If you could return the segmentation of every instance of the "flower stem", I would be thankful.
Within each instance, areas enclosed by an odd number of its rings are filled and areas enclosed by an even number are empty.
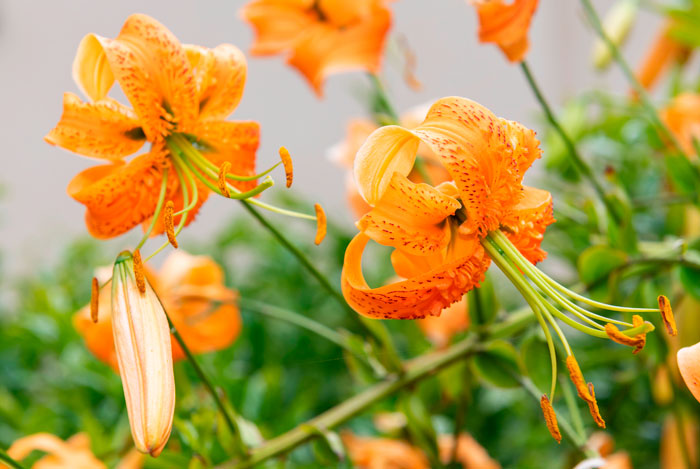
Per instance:
[[[0,460],[12,467],[12,468],[17,469],[26,469],[21,464],[9,456],[4,450],[0,449]]]
[[[373,87],[375,102],[375,109],[373,109],[375,116],[375,120],[381,125],[398,124],[400,119],[398,114],[391,103],[390,99],[388,97],[379,77],[373,73],[368,74]]]
[[[621,217],[606,195],[605,191],[595,176],[591,168],[582,157],[572,139],[563,128],[558,121],[533,76],[526,61],[522,61],[520,65],[528,83],[544,112],[547,119],[562,139],[574,164],[577,169],[590,183],[610,214],[617,223],[621,222]]]
[[[620,51],[613,41],[607,35],[597,14],[595,9],[589,0],[581,0],[583,8],[589,20],[597,34],[607,46],[612,56],[620,68],[630,84],[639,97],[640,101],[643,106],[662,137],[670,141],[677,151],[687,156],[676,138],[660,118],[656,109],[644,87],[640,84],[631,68],[622,55]]]
[[[149,237],[153,230],[158,220],[164,201],[167,188],[168,174],[168,168],[165,168],[162,173],[162,181],[159,196],[154,214],[153,214],[151,223],[138,244],[135,249],[137,250],[141,248],[145,243]]]

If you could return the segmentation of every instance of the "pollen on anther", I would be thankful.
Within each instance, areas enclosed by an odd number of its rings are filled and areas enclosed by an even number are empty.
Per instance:
[[[174,210],[174,205],[173,201],[168,201],[165,206],[164,209],[163,221],[166,234],[169,242],[174,248],[178,249],[178,244],[175,233],[174,224],[174,218],[173,214]]]
[[[293,180],[293,163],[289,152],[283,145],[279,150],[279,155],[283,164],[286,176],[286,187],[289,188],[291,187]]]
[[[667,297],[663,295],[659,295],[657,299],[662,318],[667,330],[668,334],[673,336],[677,335],[677,329],[675,319],[671,307],[670,303]]]
[[[574,356],[571,355],[566,358],[566,364],[569,371],[570,377],[577,391],[580,398],[590,403],[594,399],[589,390],[579,366]]]
[[[137,248],[133,253],[133,263],[135,280],[139,291],[142,293],[146,293],[145,275],[140,252]]]
[[[614,324],[609,323],[605,325],[605,331],[610,339],[617,343],[636,348],[633,352],[635,354],[639,352],[644,347],[646,340],[644,334],[639,334],[633,337],[626,335],[619,330]],[[641,317],[637,316],[641,321]],[[639,325],[643,324],[643,321]]]
[[[98,323],[99,313],[98,309],[99,301],[99,283],[96,277],[92,277],[92,285],[90,305],[90,313],[91,319],[93,323]]]
[[[548,429],[553,438],[560,444],[562,437],[561,433],[559,429],[555,411],[548,398],[546,394],[543,394],[540,401],[542,410],[545,420]]]
[[[229,161],[225,161],[220,167],[218,177],[218,187],[220,191],[222,196],[229,198],[230,194],[227,185],[226,176],[231,167],[231,163]]]
[[[327,229],[327,222],[325,213],[323,209],[319,203],[314,205],[316,215],[317,227],[315,239],[314,241],[317,246],[322,242],[325,237]]]

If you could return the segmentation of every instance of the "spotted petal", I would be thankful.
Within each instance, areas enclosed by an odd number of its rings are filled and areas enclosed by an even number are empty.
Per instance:
[[[521,201],[513,209],[509,217],[503,220],[504,231],[510,240],[525,257],[534,264],[543,260],[547,254],[540,246],[547,226],[554,223],[552,197],[548,191],[525,186],[523,190],[524,195]]]

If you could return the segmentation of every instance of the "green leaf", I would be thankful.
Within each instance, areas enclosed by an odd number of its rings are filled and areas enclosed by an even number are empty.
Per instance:
[[[307,426],[308,430],[319,436],[313,441],[312,449],[316,460],[325,467],[336,467],[337,463],[346,460],[346,455],[345,448],[339,435],[335,432],[328,430],[324,430],[317,427]]]
[[[495,318],[499,308],[491,276],[487,274],[479,289],[474,289],[467,293],[468,306],[468,310],[471,322],[476,325],[485,325],[491,323]]]
[[[678,154],[674,154],[665,156],[666,167],[671,180],[676,190],[683,195],[696,199],[698,198],[697,188],[700,177],[696,168],[684,155]]]
[[[431,420],[431,415],[418,393],[412,392],[406,392],[400,397],[399,406],[407,420],[407,427],[412,440],[418,447],[422,449],[431,462],[431,467],[437,467],[439,464],[439,454],[437,444],[437,436]]]
[[[579,257],[578,262],[578,268],[581,279],[585,284],[590,285],[596,283],[605,278],[615,269],[627,263],[628,257],[625,252],[605,246],[592,246],[584,251]]]
[[[523,343],[520,348],[522,361],[527,374],[538,388],[541,392],[548,392],[551,385],[551,360],[548,345],[538,334],[531,334]]]
[[[686,266],[679,266],[678,270],[679,272],[679,278],[683,286],[687,293],[697,300],[700,300],[700,270],[691,268]]]
[[[476,355],[473,359],[473,364],[477,371],[484,381],[494,386],[502,388],[510,388],[519,387],[520,384],[517,378],[521,373],[518,365],[517,354],[514,348],[510,343],[502,341],[494,341],[489,345],[487,349]]]

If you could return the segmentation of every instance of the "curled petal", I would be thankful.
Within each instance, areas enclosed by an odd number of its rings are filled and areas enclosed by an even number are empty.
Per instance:
[[[56,127],[45,136],[45,142],[90,157],[116,161],[137,151],[145,141],[145,136],[135,115],[130,109],[113,100],[108,98],[92,103],[82,102],[79,97],[71,93],[65,93],[63,103],[63,114]]]
[[[15,460],[22,460],[35,450],[46,452],[48,454],[36,462],[33,467],[37,469],[46,468],[96,469],[106,469],[105,465],[95,458],[90,448],[90,441],[86,434],[78,433],[65,442],[53,435],[46,433],[39,433],[16,440],[6,452]]]
[[[682,348],[677,352],[677,361],[680,372],[686,385],[696,399],[700,402],[700,343],[691,346]]]
[[[364,70],[376,74],[380,68],[386,35],[391,25],[391,11],[377,2],[369,14],[340,29],[336,26],[325,23],[318,23],[312,27],[294,44],[292,53],[287,62],[296,68],[303,74],[318,96],[322,95],[323,81],[330,75],[355,70]]]
[[[176,130],[182,132],[191,132],[191,128],[198,115],[197,93],[194,75],[185,51],[175,36],[166,28],[154,19],[142,14],[134,14],[127,19],[118,37],[112,40],[104,39],[100,41],[110,67],[115,77],[140,119],[145,134],[149,141],[154,141]]]
[[[247,74],[247,64],[244,54],[236,47],[229,44],[222,44],[213,49],[209,49],[192,45],[184,46],[194,74],[198,95],[199,113],[200,119],[224,119],[235,110],[242,96]]]
[[[477,0],[475,4],[479,18],[479,41],[484,42],[489,42],[497,44],[511,62],[518,62],[522,61],[529,48],[529,41],[527,36],[531,20],[539,0],[515,0],[509,4],[501,0]]]
[[[110,40],[93,34],[88,34],[82,39],[73,63],[73,67],[72,71],[74,80],[83,93],[93,101],[97,101],[106,97],[114,82],[115,78],[104,50],[103,43]]]
[[[555,221],[553,217],[553,207],[551,194],[547,191],[525,186],[523,190],[524,197],[513,209],[509,216],[502,221],[506,235],[524,256],[531,262],[535,264],[543,260],[547,253],[540,248],[546,228]]]
[[[318,21],[318,14],[313,10],[314,0],[291,0],[283,2],[275,0],[254,0],[242,8],[240,12],[242,18],[253,26],[256,36],[250,52],[254,55],[266,55],[277,54],[291,49],[300,36]]]
[[[532,131],[518,124],[497,117],[488,109],[473,101],[458,97],[447,97],[439,100],[432,106],[425,121],[412,132],[421,138],[441,159],[460,191],[461,199],[468,216],[463,228],[466,232],[477,232],[481,237],[498,228],[501,220],[508,217],[513,209],[522,199],[522,179],[525,171],[535,159],[540,157],[539,144]]]
[[[444,194],[427,184],[415,184],[399,173],[394,173],[390,183],[383,195],[372,210],[361,218],[357,225],[360,230],[375,241],[383,245],[395,247],[416,255],[433,253],[444,247],[450,239],[450,229],[445,219],[461,207],[459,202],[454,198]]]
[[[344,432],[341,436],[343,443],[347,449],[349,458],[354,466],[358,467],[378,469],[383,468],[420,469],[428,469],[430,466],[423,452],[404,441],[394,439],[365,437],[356,436],[348,432]]]
[[[651,90],[667,70],[676,62],[685,62],[689,56],[692,49],[688,46],[678,41],[672,37],[670,33],[673,27],[672,21],[667,21],[655,37],[654,42],[647,52],[635,74],[638,81],[646,89]]]
[[[69,184],[67,191],[72,198],[85,205],[87,210],[85,218],[88,230],[94,236],[101,239],[111,238],[124,233],[153,215],[161,188],[163,156],[154,152],[137,157],[128,163],[117,163],[93,167],[79,173]],[[169,199],[177,188],[177,179],[173,171],[169,171]]]
[[[474,251],[469,255],[445,262],[436,269],[408,279],[377,288],[369,288],[362,273],[362,254],[366,245],[370,238],[362,233],[358,233],[347,247],[341,280],[343,293],[348,304],[359,313],[372,318],[397,319],[414,319],[438,314],[445,308],[462,298],[463,294],[480,283],[489,264],[489,259],[484,254],[478,243],[474,243]]]
[[[197,127],[197,136],[205,147],[204,156],[218,167],[226,161],[231,163],[230,173],[242,176],[251,176],[255,174],[256,151],[259,145],[260,128],[258,122],[246,121],[205,121],[199,123]],[[256,185],[256,181],[228,181],[232,186],[241,191],[247,191],[253,189]]]

